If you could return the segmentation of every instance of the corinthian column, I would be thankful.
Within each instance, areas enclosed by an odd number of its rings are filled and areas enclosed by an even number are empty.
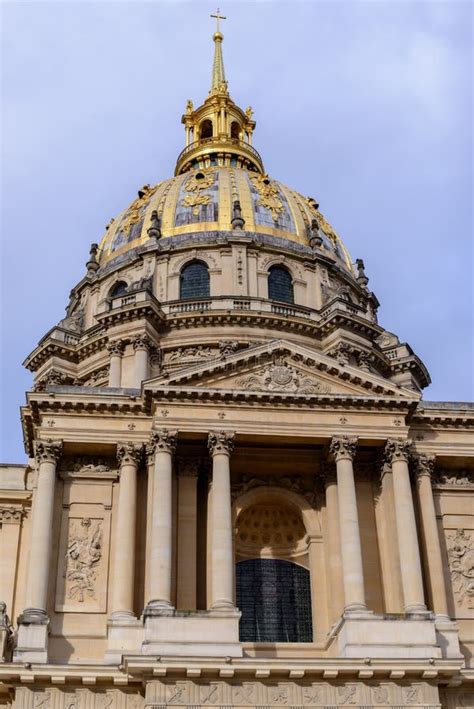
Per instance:
[[[328,595],[331,619],[331,623],[335,622],[341,615],[344,605],[344,596],[341,554],[340,531],[339,513],[338,506],[338,490],[335,466],[332,462],[331,464],[326,465],[322,473],[325,485],[326,505],[326,513],[325,517],[327,532],[327,538],[325,548],[327,553],[328,575]]]
[[[46,441],[36,441],[35,448],[36,459],[38,467],[36,492],[34,498],[34,505],[31,528],[26,590],[26,598],[25,609],[20,617],[19,622],[32,624],[37,623],[43,624],[48,622],[47,608],[47,600],[48,586],[51,573],[50,563],[53,545],[52,540],[53,515],[55,490],[56,466],[62,452],[62,442],[54,442],[50,439]]]
[[[417,531],[408,464],[411,442],[403,439],[389,439],[386,444],[385,452],[386,460],[392,467],[394,502],[401,571],[405,613],[414,613],[427,611],[424,600],[423,584]]]
[[[432,488],[432,475],[436,456],[418,455],[416,459],[416,474],[419,508],[421,513],[422,533],[427,565],[432,604],[432,610],[439,616],[449,617],[441,548]]]
[[[221,431],[219,432],[210,432],[208,438],[208,444],[213,463],[212,482],[212,538],[210,542],[212,562],[211,595],[211,609],[217,609],[222,610],[235,608],[234,601],[234,564],[231,501],[230,470],[230,457],[233,450],[235,433]]]
[[[147,455],[154,456],[152,495],[150,554],[148,561],[149,577],[147,606],[146,610],[151,611],[155,609],[172,609],[171,591],[172,583],[172,461],[177,442],[177,432],[163,429],[152,434],[150,442],[147,448]]]
[[[362,556],[353,466],[356,449],[357,439],[345,436],[340,438],[333,438],[330,445],[330,451],[336,462],[339,515],[343,581],[345,602],[344,607],[344,612],[366,611]]]
[[[149,352],[152,344],[150,338],[146,335],[138,335],[133,340],[133,346],[135,354],[134,357],[135,381],[135,387],[140,388],[143,381],[147,379],[149,374]]]
[[[108,343],[107,348],[110,354],[109,375],[109,387],[121,387],[122,360],[125,344],[122,340],[117,340]]]
[[[112,588],[113,592],[112,609],[111,619],[125,620],[135,617],[133,610],[134,601],[135,567],[136,519],[137,479],[137,469],[142,453],[142,445],[135,445],[131,443],[120,443],[117,447],[117,455],[120,465],[120,474],[119,495],[114,545],[114,558]]]

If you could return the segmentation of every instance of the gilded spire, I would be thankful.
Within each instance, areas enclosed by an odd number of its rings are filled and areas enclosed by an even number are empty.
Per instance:
[[[215,45],[213,66],[210,93],[220,92],[224,86],[226,89],[226,83],[224,65],[223,61],[222,48],[223,35],[220,31],[220,20],[227,18],[221,15],[219,8],[218,8],[215,14],[211,14],[211,17],[216,19],[216,31],[213,36],[213,38]]]

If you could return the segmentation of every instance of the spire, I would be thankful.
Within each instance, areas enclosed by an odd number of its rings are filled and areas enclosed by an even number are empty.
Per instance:
[[[218,92],[226,83],[223,59],[222,48],[223,35],[220,31],[220,20],[227,18],[221,15],[219,8],[218,8],[215,14],[211,14],[211,17],[216,19],[216,31],[213,36],[213,40],[215,44],[214,57],[210,93]]]

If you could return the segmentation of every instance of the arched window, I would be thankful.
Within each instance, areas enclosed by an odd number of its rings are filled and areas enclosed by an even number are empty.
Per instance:
[[[233,121],[231,125],[231,138],[239,140],[240,128],[238,122],[234,121]]]
[[[312,628],[310,576],[309,570],[288,560],[258,558],[238,562],[236,568],[236,594],[237,606],[242,613],[240,624],[240,641],[245,642],[312,642],[313,633]]]
[[[207,119],[200,124],[200,138],[202,139],[209,138],[213,136],[213,125],[211,120]]]
[[[109,294],[109,298],[112,299],[114,298],[125,294],[128,286],[126,282],[124,281],[117,281],[119,282],[115,283],[111,290]]]
[[[285,267],[276,265],[270,267],[268,275],[268,295],[269,299],[294,304],[294,297],[292,279],[291,275]]]
[[[180,299],[196,299],[209,297],[210,293],[210,279],[207,265],[199,261],[194,261],[183,267],[180,276]]]

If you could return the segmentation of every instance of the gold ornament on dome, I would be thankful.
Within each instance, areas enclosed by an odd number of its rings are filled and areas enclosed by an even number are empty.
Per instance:
[[[129,208],[124,219],[124,220],[120,226],[120,231],[128,233],[134,225],[140,222],[142,215],[142,208],[147,205],[151,197],[156,190],[157,186],[151,187],[147,184],[140,189],[138,197],[137,197]]]
[[[267,175],[254,174],[249,176],[260,197],[257,203],[272,212],[273,221],[278,221],[278,217],[284,208],[279,193],[278,189],[275,184],[271,182]]]
[[[185,207],[191,207],[194,216],[199,216],[199,206],[210,204],[211,200],[211,196],[207,194],[202,194],[202,192],[212,186],[215,180],[215,173],[207,171],[200,171],[195,174],[191,175],[186,181],[184,189],[187,192],[192,193],[185,196],[181,204]]]

